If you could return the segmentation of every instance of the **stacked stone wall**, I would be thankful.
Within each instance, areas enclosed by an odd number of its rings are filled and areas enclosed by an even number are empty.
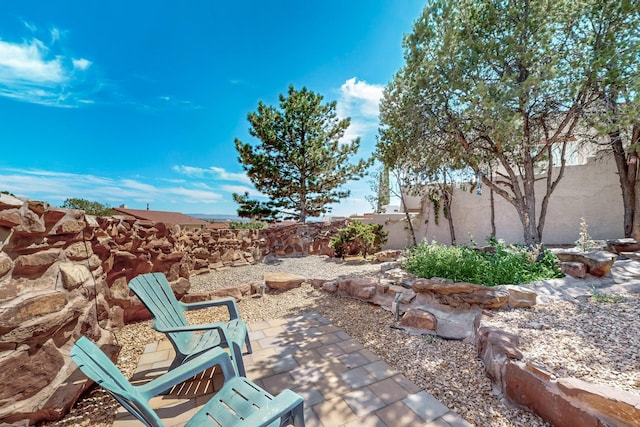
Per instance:
[[[94,218],[79,210],[59,209],[42,202],[20,200],[2,193],[0,197],[0,423],[23,422],[35,423],[60,418],[88,385],[85,381],[71,381],[71,377],[78,374],[69,357],[70,347],[83,334],[97,343],[114,359],[117,351],[112,331],[129,322],[149,318],[149,313],[129,291],[127,282],[137,275],[152,272],[164,272],[179,298],[189,291],[189,276],[255,263],[272,256],[333,255],[328,243],[330,236],[345,223],[296,225],[258,230],[183,230],[179,227],[121,217]]]

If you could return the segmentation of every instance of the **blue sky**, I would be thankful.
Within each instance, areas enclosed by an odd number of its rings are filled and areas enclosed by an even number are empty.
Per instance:
[[[353,118],[345,138],[362,137],[360,156],[369,156],[374,148],[378,122],[378,102],[383,88],[403,63],[402,36],[410,32],[424,5],[424,0],[298,1],[108,1],[2,1],[0,17],[0,188],[18,196],[47,201],[58,207],[67,198],[82,198],[115,206],[144,209],[148,203],[151,209],[206,214],[235,214],[237,207],[231,196],[232,192],[258,194],[237,160],[234,138],[251,143],[247,114],[256,110],[259,100],[274,106],[291,83],[297,88],[304,86],[338,103],[338,114]],[[333,215],[347,215],[372,211],[364,196],[371,194],[369,178],[348,184],[352,196],[333,207]]]

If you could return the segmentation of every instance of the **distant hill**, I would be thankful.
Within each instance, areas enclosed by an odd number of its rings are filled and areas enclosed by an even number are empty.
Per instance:
[[[221,222],[229,222],[233,221],[242,222],[248,222],[248,218],[241,218],[237,215],[219,214],[207,214],[191,213],[187,215],[208,221]]]

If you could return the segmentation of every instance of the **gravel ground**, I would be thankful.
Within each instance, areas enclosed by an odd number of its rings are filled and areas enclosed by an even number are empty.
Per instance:
[[[248,323],[311,311],[319,312],[446,405],[476,426],[548,426],[539,417],[525,411],[507,407],[491,395],[491,384],[486,376],[481,362],[477,360],[474,345],[431,337],[415,337],[390,327],[394,323],[391,313],[369,304],[328,294],[305,284],[299,288],[282,293],[267,294],[264,298],[246,298],[238,304],[241,316]],[[532,308],[497,312],[486,322],[522,335],[521,348],[526,360],[544,366],[557,377],[572,376],[596,383],[608,384],[640,394],[640,332],[636,317],[640,310],[640,298],[636,295],[625,295],[619,298],[589,298],[576,302],[557,301]],[[375,274],[379,272],[379,264],[352,264],[320,257],[284,258],[271,263],[233,268],[191,278],[192,291],[200,291],[261,280],[264,273],[278,271],[299,274],[308,278],[331,279]],[[63,426],[111,426],[117,404],[107,394],[96,388],[83,398],[63,420],[48,425]],[[123,347],[117,363],[126,375],[130,377],[146,343],[157,341],[162,337],[150,329],[150,321],[125,326],[116,336]],[[211,309],[190,313],[193,322],[221,320],[222,312]]]

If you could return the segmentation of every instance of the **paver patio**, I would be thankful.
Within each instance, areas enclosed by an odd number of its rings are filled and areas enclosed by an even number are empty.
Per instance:
[[[345,426],[384,427],[423,426],[438,427],[471,425],[428,393],[417,386],[377,356],[319,314],[312,312],[297,316],[249,324],[250,336],[254,352],[244,357],[248,378],[274,395],[288,387],[305,399],[305,420],[308,427],[334,427]],[[182,426],[221,386],[223,379],[216,367],[182,384],[166,395],[154,398],[151,403],[168,426]],[[144,382],[166,371],[173,357],[173,349],[167,340],[147,345],[131,382]],[[121,407],[114,423],[114,427],[125,427],[141,425]]]

